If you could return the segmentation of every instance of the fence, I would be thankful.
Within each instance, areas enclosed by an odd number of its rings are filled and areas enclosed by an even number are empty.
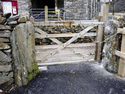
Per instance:
[[[62,9],[48,8],[48,6],[45,6],[45,8],[33,8],[30,10],[31,14],[31,16],[33,16],[35,21],[58,21],[65,20],[65,13],[63,9],[61,8]]]
[[[31,16],[33,16],[35,21],[44,21],[45,19],[45,12],[43,8],[33,8],[29,11],[31,12]]]
[[[119,33],[119,31],[122,35],[121,49],[121,51],[116,50],[115,53],[115,55],[119,56],[120,58],[118,71],[118,75],[121,75],[119,76],[124,77],[125,75],[125,28],[121,29],[122,28],[118,28],[117,32]]]

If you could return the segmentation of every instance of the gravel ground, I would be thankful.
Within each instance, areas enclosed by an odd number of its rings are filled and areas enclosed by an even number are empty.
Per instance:
[[[125,94],[125,78],[121,78],[119,77],[115,74],[110,73],[106,71],[105,70],[101,65],[90,62],[84,63],[83,62],[78,64],[61,65],[51,66],[47,66],[48,70],[44,71],[41,71],[39,76],[32,80],[27,86],[21,87],[10,93],[7,94]]]

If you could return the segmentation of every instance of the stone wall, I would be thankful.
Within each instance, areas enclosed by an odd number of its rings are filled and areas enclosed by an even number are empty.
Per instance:
[[[97,11],[98,3],[94,1],[96,0],[91,1],[93,0],[64,0],[64,8],[66,12],[65,15],[65,19],[68,20],[86,20],[94,18],[94,17],[99,15],[97,15],[98,13],[98,9]]]
[[[33,24],[24,17],[20,16],[16,16],[9,18],[11,16],[11,12],[0,17],[0,94],[1,92],[1,91],[5,93],[10,92],[10,90],[12,90],[15,85],[18,86],[22,86],[28,84],[28,82],[34,78],[39,72],[38,67],[36,62],[35,47],[35,32]],[[9,88],[10,87],[12,88]]]
[[[14,81],[13,75],[14,73],[13,74],[12,60],[12,56],[11,51],[12,53],[11,47],[12,47],[10,39],[12,30],[10,26],[6,25],[4,25],[6,22],[7,17],[11,15],[11,14],[7,15],[0,15],[1,16],[0,19],[0,88],[1,90],[1,86],[7,86],[5,87],[4,87],[3,91],[6,90],[6,87],[12,85]]]
[[[88,19],[87,16],[87,12],[86,14],[87,10],[88,9],[86,9],[88,5],[88,0],[65,0],[64,3],[64,8],[66,11],[66,15],[65,13],[66,18],[64,19],[69,20],[77,20]]]
[[[99,3],[95,1],[97,0],[64,0],[64,7],[65,13],[63,15],[65,16],[65,20],[86,20],[91,19],[95,18],[94,19],[98,17],[99,11]],[[31,4],[31,0],[18,0],[18,8],[19,14],[24,16],[24,15],[29,17],[30,13],[30,8],[32,8],[32,5],[33,1]]]

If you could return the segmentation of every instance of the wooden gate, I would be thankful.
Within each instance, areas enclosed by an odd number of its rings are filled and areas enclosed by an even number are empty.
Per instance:
[[[87,32],[89,31],[99,24],[104,24],[102,23],[96,22],[96,24],[92,22],[89,23],[88,22],[86,23],[84,22],[83,24],[88,24],[90,25],[79,33],[69,33],[53,34],[48,34],[44,31],[37,27],[35,27],[35,31],[38,32],[35,34],[35,38],[43,39],[44,38],[48,38],[52,41],[56,43],[56,45],[38,45],[35,47],[36,51],[36,58],[39,63],[37,64],[40,65],[48,65],[61,64],[74,63],[86,61],[94,61],[95,53],[95,46],[96,46],[95,42],[91,43],[72,43],[79,38],[82,38],[86,36],[96,36],[97,34],[97,32],[93,32],[89,33]],[[56,38],[59,37],[73,37],[67,41],[68,42],[63,43]],[[91,25],[89,24],[91,23]]]

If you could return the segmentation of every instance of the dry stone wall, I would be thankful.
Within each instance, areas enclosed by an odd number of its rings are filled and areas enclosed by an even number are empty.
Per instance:
[[[9,17],[11,16],[11,12],[0,17],[0,90],[1,90],[5,93],[9,92],[10,91],[6,91],[9,86],[13,87],[13,84],[18,86],[22,86],[28,84],[28,82],[32,80],[39,72],[38,67],[36,62],[35,47],[35,36],[34,34],[35,32],[33,24],[29,21],[27,19],[25,16],[19,16]],[[6,86],[6,88],[3,87]]]
[[[8,15],[4,14],[6,15],[1,16],[3,15],[0,15],[0,90],[2,85],[3,87],[3,85],[6,86],[12,85],[14,81],[13,75],[14,75],[12,63],[12,49],[11,49],[12,47],[10,39],[12,32],[12,28],[10,26],[6,25],[5,25],[7,18],[12,14],[6,14]],[[4,90],[7,88],[2,89]]]
[[[95,0],[65,0],[63,1],[64,3],[64,10],[65,12],[63,13],[63,17],[65,17],[65,20],[88,20],[93,18],[97,18],[99,13],[99,9],[98,11],[100,3]],[[32,8],[32,5],[31,0],[18,0],[18,7],[19,15],[24,16],[25,16],[29,17],[30,15],[30,8]]]

